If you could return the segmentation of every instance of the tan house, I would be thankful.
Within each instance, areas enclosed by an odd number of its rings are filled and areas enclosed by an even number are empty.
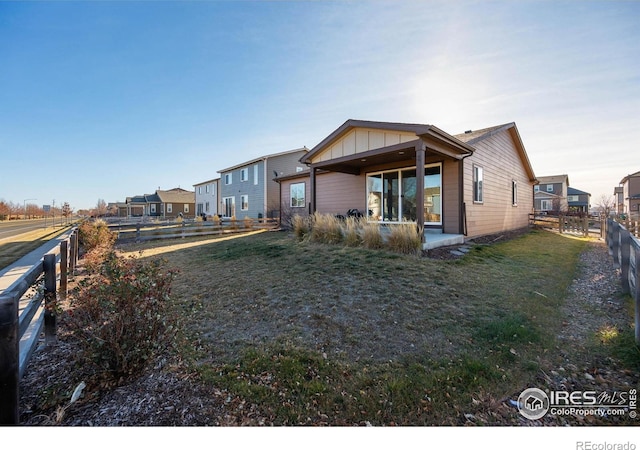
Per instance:
[[[640,171],[626,176],[619,183],[622,188],[623,209],[623,213],[628,214],[634,218],[640,218]]]
[[[145,194],[126,198],[126,216],[145,216],[167,218],[175,218],[179,217],[191,218],[195,217],[195,192],[182,189],[178,187],[168,190],[156,190],[154,194]]]
[[[432,125],[348,120],[299,160],[309,167],[307,171],[280,177],[282,209],[287,208],[294,214],[310,214],[314,212],[344,215],[350,210],[358,210],[370,220],[384,224],[415,222],[421,230],[472,237],[528,227],[529,214],[533,209],[533,187],[537,182],[515,122],[453,136]]]

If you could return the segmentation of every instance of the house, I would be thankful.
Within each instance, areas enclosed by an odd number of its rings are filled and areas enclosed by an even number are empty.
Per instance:
[[[533,186],[537,182],[515,123],[510,123],[456,135],[449,134],[432,125],[348,120],[301,158],[301,162],[309,167],[307,171],[280,177],[282,209],[288,208],[292,214],[311,214],[315,212],[345,215],[348,210],[357,209],[372,221],[384,224],[415,222],[420,230],[460,236],[474,237],[528,227],[529,214],[533,209]]]
[[[615,212],[618,214],[623,214],[625,209],[624,194],[624,190],[622,186],[618,186],[614,188],[614,192]]]
[[[569,210],[568,198],[567,200],[569,182],[568,175],[564,175],[542,176],[538,178],[539,184],[534,187],[534,207],[536,211],[552,211],[556,212]]]
[[[194,185],[195,193],[196,215],[201,217],[202,215],[209,216],[218,215],[220,210],[219,191],[220,178],[213,179],[201,182]]]
[[[266,155],[219,171],[221,175],[219,189],[221,201],[221,212],[224,217],[236,217],[240,219],[245,217],[256,218],[274,218],[279,216],[280,200],[279,184],[273,180],[279,176],[304,170],[305,166],[300,163],[300,159],[309,151],[304,147],[293,150]]]
[[[623,213],[628,214],[630,217],[639,218],[640,214],[639,204],[640,206],[640,171],[626,176],[619,183],[622,188],[623,202]]]
[[[127,216],[144,216],[168,218],[175,218],[179,216],[187,218],[191,218],[195,217],[195,192],[177,188],[166,190],[156,190],[154,194],[145,194],[126,198]]]
[[[568,210],[571,212],[583,213],[588,214],[590,210],[591,204],[590,205],[591,198],[591,194],[568,186],[567,190],[567,194]]]

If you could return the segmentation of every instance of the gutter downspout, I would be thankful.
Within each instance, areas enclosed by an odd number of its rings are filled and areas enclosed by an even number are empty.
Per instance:
[[[268,204],[267,206],[268,198],[268,184],[267,173],[268,157],[264,157],[266,158],[263,158],[263,176],[264,180],[263,185],[264,183],[263,189],[264,187],[263,198],[263,218],[266,219],[268,215],[268,210],[267,212]]]
[[[461,230],[464,236],[468,236],[467,224],[466,209],[466,205],[464,201],[464,160],[468,157],[473,155],[473,152],[462,157],[459,161],[460,162],[459,169],[459,230]]]

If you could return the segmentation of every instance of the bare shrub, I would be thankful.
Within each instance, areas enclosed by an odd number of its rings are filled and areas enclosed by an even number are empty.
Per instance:
[[[98,219],[94,221],[85,221],[81,223],[78,229],[78,234],[79,244],[85,252],[89,252],[94,249],[100,247],[107,248],[111,248],[115,242],[116,238],[116,234],[110,231],[108,227],[107,222],[101,219]]]
[[[363,247],[371,249],[378,249],[384,247],[384,241],[381,232],[379,224],[374,222],[362,221],[362,243]]]
[[[364,220],[360,218],[354,217],[348,217],[345,221],[343,226],[344,244],[350,247],[357,247],[362,244],[361,231],[363,224]]]
[[[328,214],[321,214],[316,212],[314,213],[310,237],[311,241],[320,243],[333,244],[339,243],[343,240],[342,231],[342,227],[340,221],[335,216]]]
[[[390,232],[386,244],[388,248],[395,252],[406,254],[415,254],[421,249],[421,239],[415,224],[409,223],[407,224],[400,224],[394,225],[390,228]]]
[[[310,232],[311,228],[310,223],[310,216],[293,215],[291,219],[292,226],[294,234],[298,240],[302,240],[308,236]]]
[[[175,271],[164,269],[162,261],[143,262],[139,259],[118,257],[113,251],[108,253],[98,272],[80,282],[71,297],[70,309],[65,319],[81,347],[80,361],[89,362],[100,377],[116,381],[137,374],[149,363],[158,352],[167,348],[175,334],[176,322],[168,301]]]

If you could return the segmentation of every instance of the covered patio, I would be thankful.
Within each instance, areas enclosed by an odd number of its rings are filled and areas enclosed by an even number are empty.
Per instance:
[[[462,160],[474,153],[472,147],[431,125],[373,123],[351,120],[344,124],[300,160],[310,167],[310,214],[316,211],[325,212],[334,195],[336,204],[340,196],[353,198],[369,219],[390,226],[397,223],[414,222],[423,238],[424,249],[447,245],[454,245],[463,242],[465,229],[463,205]],[[319,189],[318,180],[320,173],[324,179],[327,173],[349,174],[358,179],[348,183],[337,181],[345,178],[335,178],[334,184],[342,183],[344,190],[332,194],[328,181],[323,181],[323,189]]]

